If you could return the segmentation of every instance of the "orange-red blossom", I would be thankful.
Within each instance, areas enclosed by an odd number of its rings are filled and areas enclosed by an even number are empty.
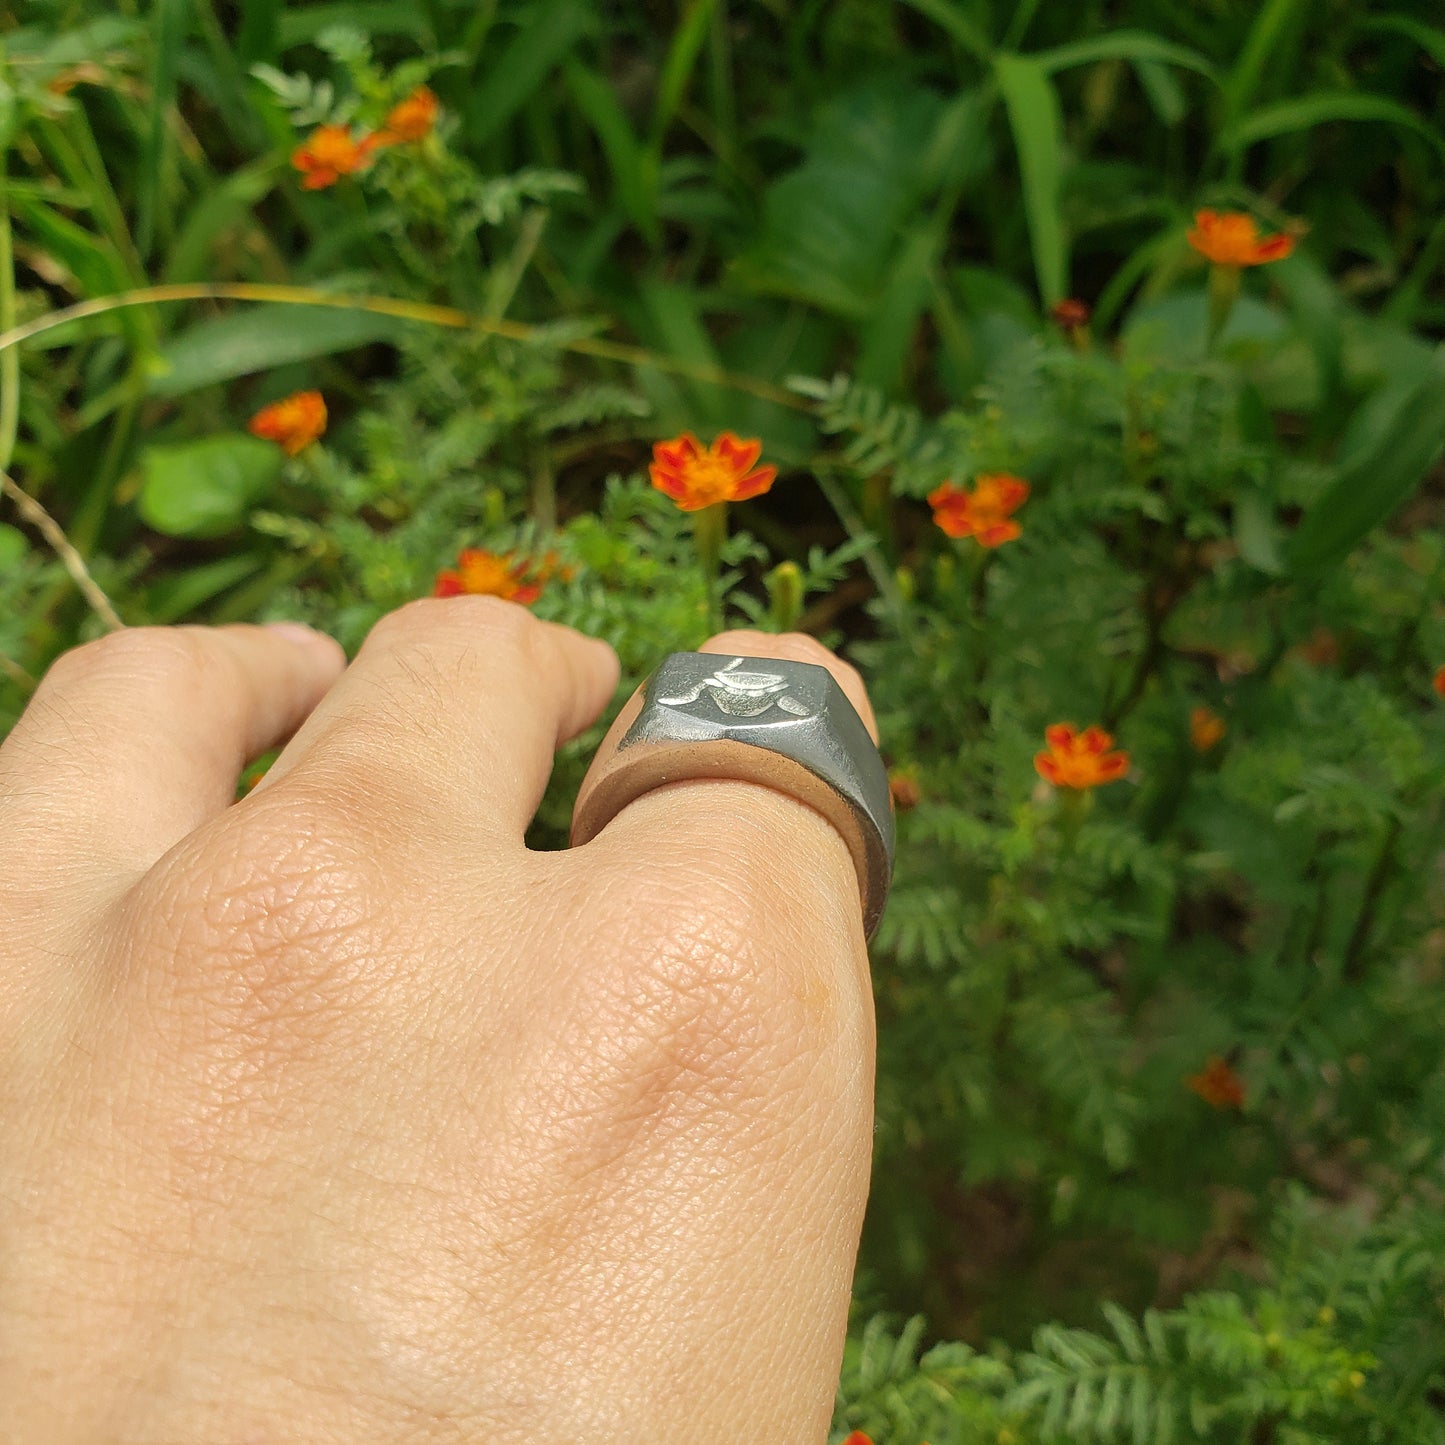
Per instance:
[[[1445,698],[1445,665],[1441,665],[1435,672],[1432,683],[1435,692],[1443,698]]]
[[[468,548],[460,551],[456,568],[441,571],[436,578],[433,595],[439,597],[467,595],[490,595],[528,606],[541,595],[541,582],[545,580],[546,569],[536,576],[537,570],[529,560]]]
[[[1021,534],[1021,527],[1011,516],[1030,494],[1030,483],[1005,472],[979,475],[971,492],[958,487],[952,482],[945,482],[928,495],[927,500],[934,513],[933,521],[949,536],[957,538],[972,536],[982,547],[991,548],[1015,539]]]
[[[1192,709],[1190,717],[1190,741],[1193,748],[1201,754],[1208,753],[1222,740],[1227,731],[1227,725],[1223,718],[1203,704]]]
[[[1130,760],[1126,750],[1110,751],[1114,740],[1111,734],[1097,726],[1091,726],[1080,733],[1071,723],[1059,723],[1046,729],[1046,749],[1035,755],[1035,769],[1047,781],[1056,787],[1087,789],[1120,778],[1127,772]]]
[[[424,85],[417,87],[406,97],[389,111],[376,139],[378,145],[414,142],[425,138],[434,127],[439,111],[439,101],[430,89]]]
[[[1255,220],[1244,212],[1219,212],[1202,208],[1196,214],[1194,228],[1189,231],[1187,238],[1191,247],[1215,265],[1237,268],[1261,265],[1287,257],[1293,250],[1294,238],[1282,233],[1261,237]]]
[[[250,420],[248,429],[254,436],[277,443],[289,456],[294,456],[325,433],[328,416],[323,394],[313,389],[295,393],[258,411]]]
[[[348,126],[332,124],[319,125],[292,153],[291,164],[302,173],[302,189],[314,190],[329,187],[343,176],[357,173],[370,165],[376,150],[423,139],[434,127],[439,110],[438,98],[425,86],[419,86],[390,110],[381,129],[355,136]]]
[[[1190,1089],[1214,1108],[1222,1110],[1242,1108],[1245,1101],[1245,1091],[1242,1079],[1224,1059],[1216,1055],[1211,1055],[1200,1073],[1188,1077],[1185,1082]]]
[[[706,449],[690,431],[670,441],[655,443],[649,473],[653,486],[667,495],[684,511],[692,512],[720,503],[750,499],[768,491],[777,475],[776,466],[757,467],[763,445],[759,439],[740,439],[730,431],[723,433]]]

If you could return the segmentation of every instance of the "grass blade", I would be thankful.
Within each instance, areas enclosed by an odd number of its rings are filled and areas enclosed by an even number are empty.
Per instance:
[[[1046,308],[1065,298],[1068,287],[1068,251],[1060,208],[1060,193],[1063,169],[1063,126],[1058,96],[1044,65],[1036,58],[1000,53],[994,60],[995,73],[1006,104],[1021,168],[1025,206],[1039,290]]]

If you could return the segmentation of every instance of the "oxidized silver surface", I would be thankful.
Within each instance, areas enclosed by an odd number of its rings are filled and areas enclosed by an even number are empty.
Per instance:
[[[727,778],[758,782],[799,798],[829,819],[846,841],[859,878],[865,934],[871,936],[881,915],[891,877],[895,829],[885,767],[864,723],[830,672],[822,666],[789,660],[721,654],[677,653],[669,655],[624,706],[597,752],[580,788],[570,834],[574,847],[588,842],[631,800],[667,783],[700,778]]]

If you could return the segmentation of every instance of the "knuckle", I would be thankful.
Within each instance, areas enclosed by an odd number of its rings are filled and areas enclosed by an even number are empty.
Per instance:
[[[378,899],[386,897],[363,851],[308,820],[303,811],[287,804],[284,829],[253,817],[250,826],[210,829],[164,861],[137,886],[129,911],[140,940],[135,956],[145,969],[154,1015],[180,1031],[182,1052],[242,1040],[265,1050],[284,1040],[288,1052],[335,1044],[337,1036],[352,1036],[371,1009],[388,945]]]
[[[169,683],[208,671],[214,664],[214,655],[194,629],[165,627],[141,627],[112,632],[65,653],[52,665],[47,680],[62,683],[100,678],[132,679],[138,682]]]
[[[538,625],[527,609],[493,596],[464,596],[453,598],[423,598],[414,600],[378,619],[367,640],[367,647],[407,648],[420,644],[435,644],[437,640],[457,638],[470,642],[484,641],[488,645],[515,642]]]

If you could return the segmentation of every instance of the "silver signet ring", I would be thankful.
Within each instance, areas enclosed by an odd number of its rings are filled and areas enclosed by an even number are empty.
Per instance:
[[[859,880],[865,935],[871,937],[880,919],[891,879],[894,851],[894,823],[886,769],[863,721],[831,673],[823,666],[790,660],[723,654],[676,653],[669,655],[628,700],[601,743],[581,785],[572,819],[571,844],[578,847],[593,839],[624,806],[650,790],[683,780],[726,779],[756,782],[799,799],[827,818],[847,843]]]

